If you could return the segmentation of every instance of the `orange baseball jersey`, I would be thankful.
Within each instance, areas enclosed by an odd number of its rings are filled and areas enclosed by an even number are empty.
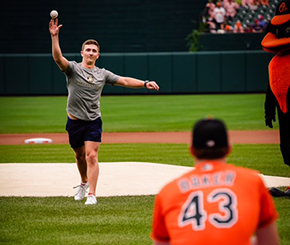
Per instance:
[[[156,197],[153,218],[151,238],[160,242],[170,242],[171,245],[207,244],[244,244],[250,244],[251,236],[255,233],[256,229],[267,225],[275,221],[278,217],[272,197],[269,194],[261,178],[256,171],[239,167],[232,165],[213,161],[211,162],[204,162],[196,166],[196,168],[171,182],[164,187]]]

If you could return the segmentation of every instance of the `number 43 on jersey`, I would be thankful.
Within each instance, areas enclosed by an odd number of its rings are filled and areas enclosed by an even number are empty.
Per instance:
[[[198,191],[192,192],[189,196],[187,200],[182,207],[181,211],[178,218],[178,223],[181,228],[187,225],[192,225],[192,229],[196,231],[205,229],[207,219],[215,228],[230,228],[238,222],[237,199],[236,194],[228,188],[220,188],[212,191],[205,197],[203,191]],[[204,203],[205,201],[209,203],[218,203],[218,212],[214,213],[208,213],[204,208]]]

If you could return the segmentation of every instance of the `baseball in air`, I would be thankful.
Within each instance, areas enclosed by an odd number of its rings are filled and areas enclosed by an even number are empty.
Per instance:
[[[56,10],[52,10],[50,13],[50,15],[52,19],[56,19],[58,16],[58,12]]]

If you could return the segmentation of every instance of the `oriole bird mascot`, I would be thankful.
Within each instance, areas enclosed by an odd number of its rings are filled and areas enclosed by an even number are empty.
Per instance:
[[[275,114],[277,109],[279,123],[280,145],[280,149],[283,157],[284,163],[290,167],[290,88],[290,13],[290,0],[281,0],[277,6],[275,15],[271,20],[267,27],[266,34],[261,43],[263,49],[268,52],[276,53],[276,54],[269,63],[269,83],[266,94],[265,105],[265,120],[266,126],[273,128],[272,122],[276,122]],[[290,185],[285,192],[275,188],[271,188],[270,191],[273,196],[282,196],[286,195],[290,196]]]

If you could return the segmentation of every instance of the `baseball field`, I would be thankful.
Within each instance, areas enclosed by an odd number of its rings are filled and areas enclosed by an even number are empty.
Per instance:
[[[102,164],[130,162],[153,163],[186,167],[193,167],[193,162],[188,150],[191,128],[196,120],[209,116],[223,119],[227,125],[230,132],[230,140],[233,144],[233,152],[228,159],[229,163],[254,169],[265,175],[290,178],[289,168],[283,163],[278,143],[278,123],[276,122],[273,129],[266,128],[264,121],[264,94],[229,94],[225,95],[165,95],[143,96],[102,96],[101,105],[104,135],[98,159]],[[71,196],[40,195],[31,197],[25,195],[25,189],[22,196],[4,196],[1,191],[11,184],[9,180],[0,190],[0,244],[151,244],[150,233],[154,195],[142,194],[130,194],[118,196],[103,196],[98,198],[98,206],[85,206],[83,202],[75,202]],[[68,145],[65,132],[66,112],[66,97],[0,97],[0,121],[0,164],[23,164],[69,164],[74,165],[74,154]],[[290,208],[289,198],[275,198],[275,202],[279,215],[278,226],[281,244],[290,244]],[[54,136],[56,132],[63,139],[52,144],[23,144],[22,136]],[[118,186],[118,182],[124,181],[127,176],[111,176],[112,185]],[[45,172],[39,171],[33,174],[41,179]],[[56,175],[60,173],[50,175],[50,180],[54,184]],[[59,188],[67,188],[62,181],[58,181]],[[76,186],[79,180],[75,179]]]

